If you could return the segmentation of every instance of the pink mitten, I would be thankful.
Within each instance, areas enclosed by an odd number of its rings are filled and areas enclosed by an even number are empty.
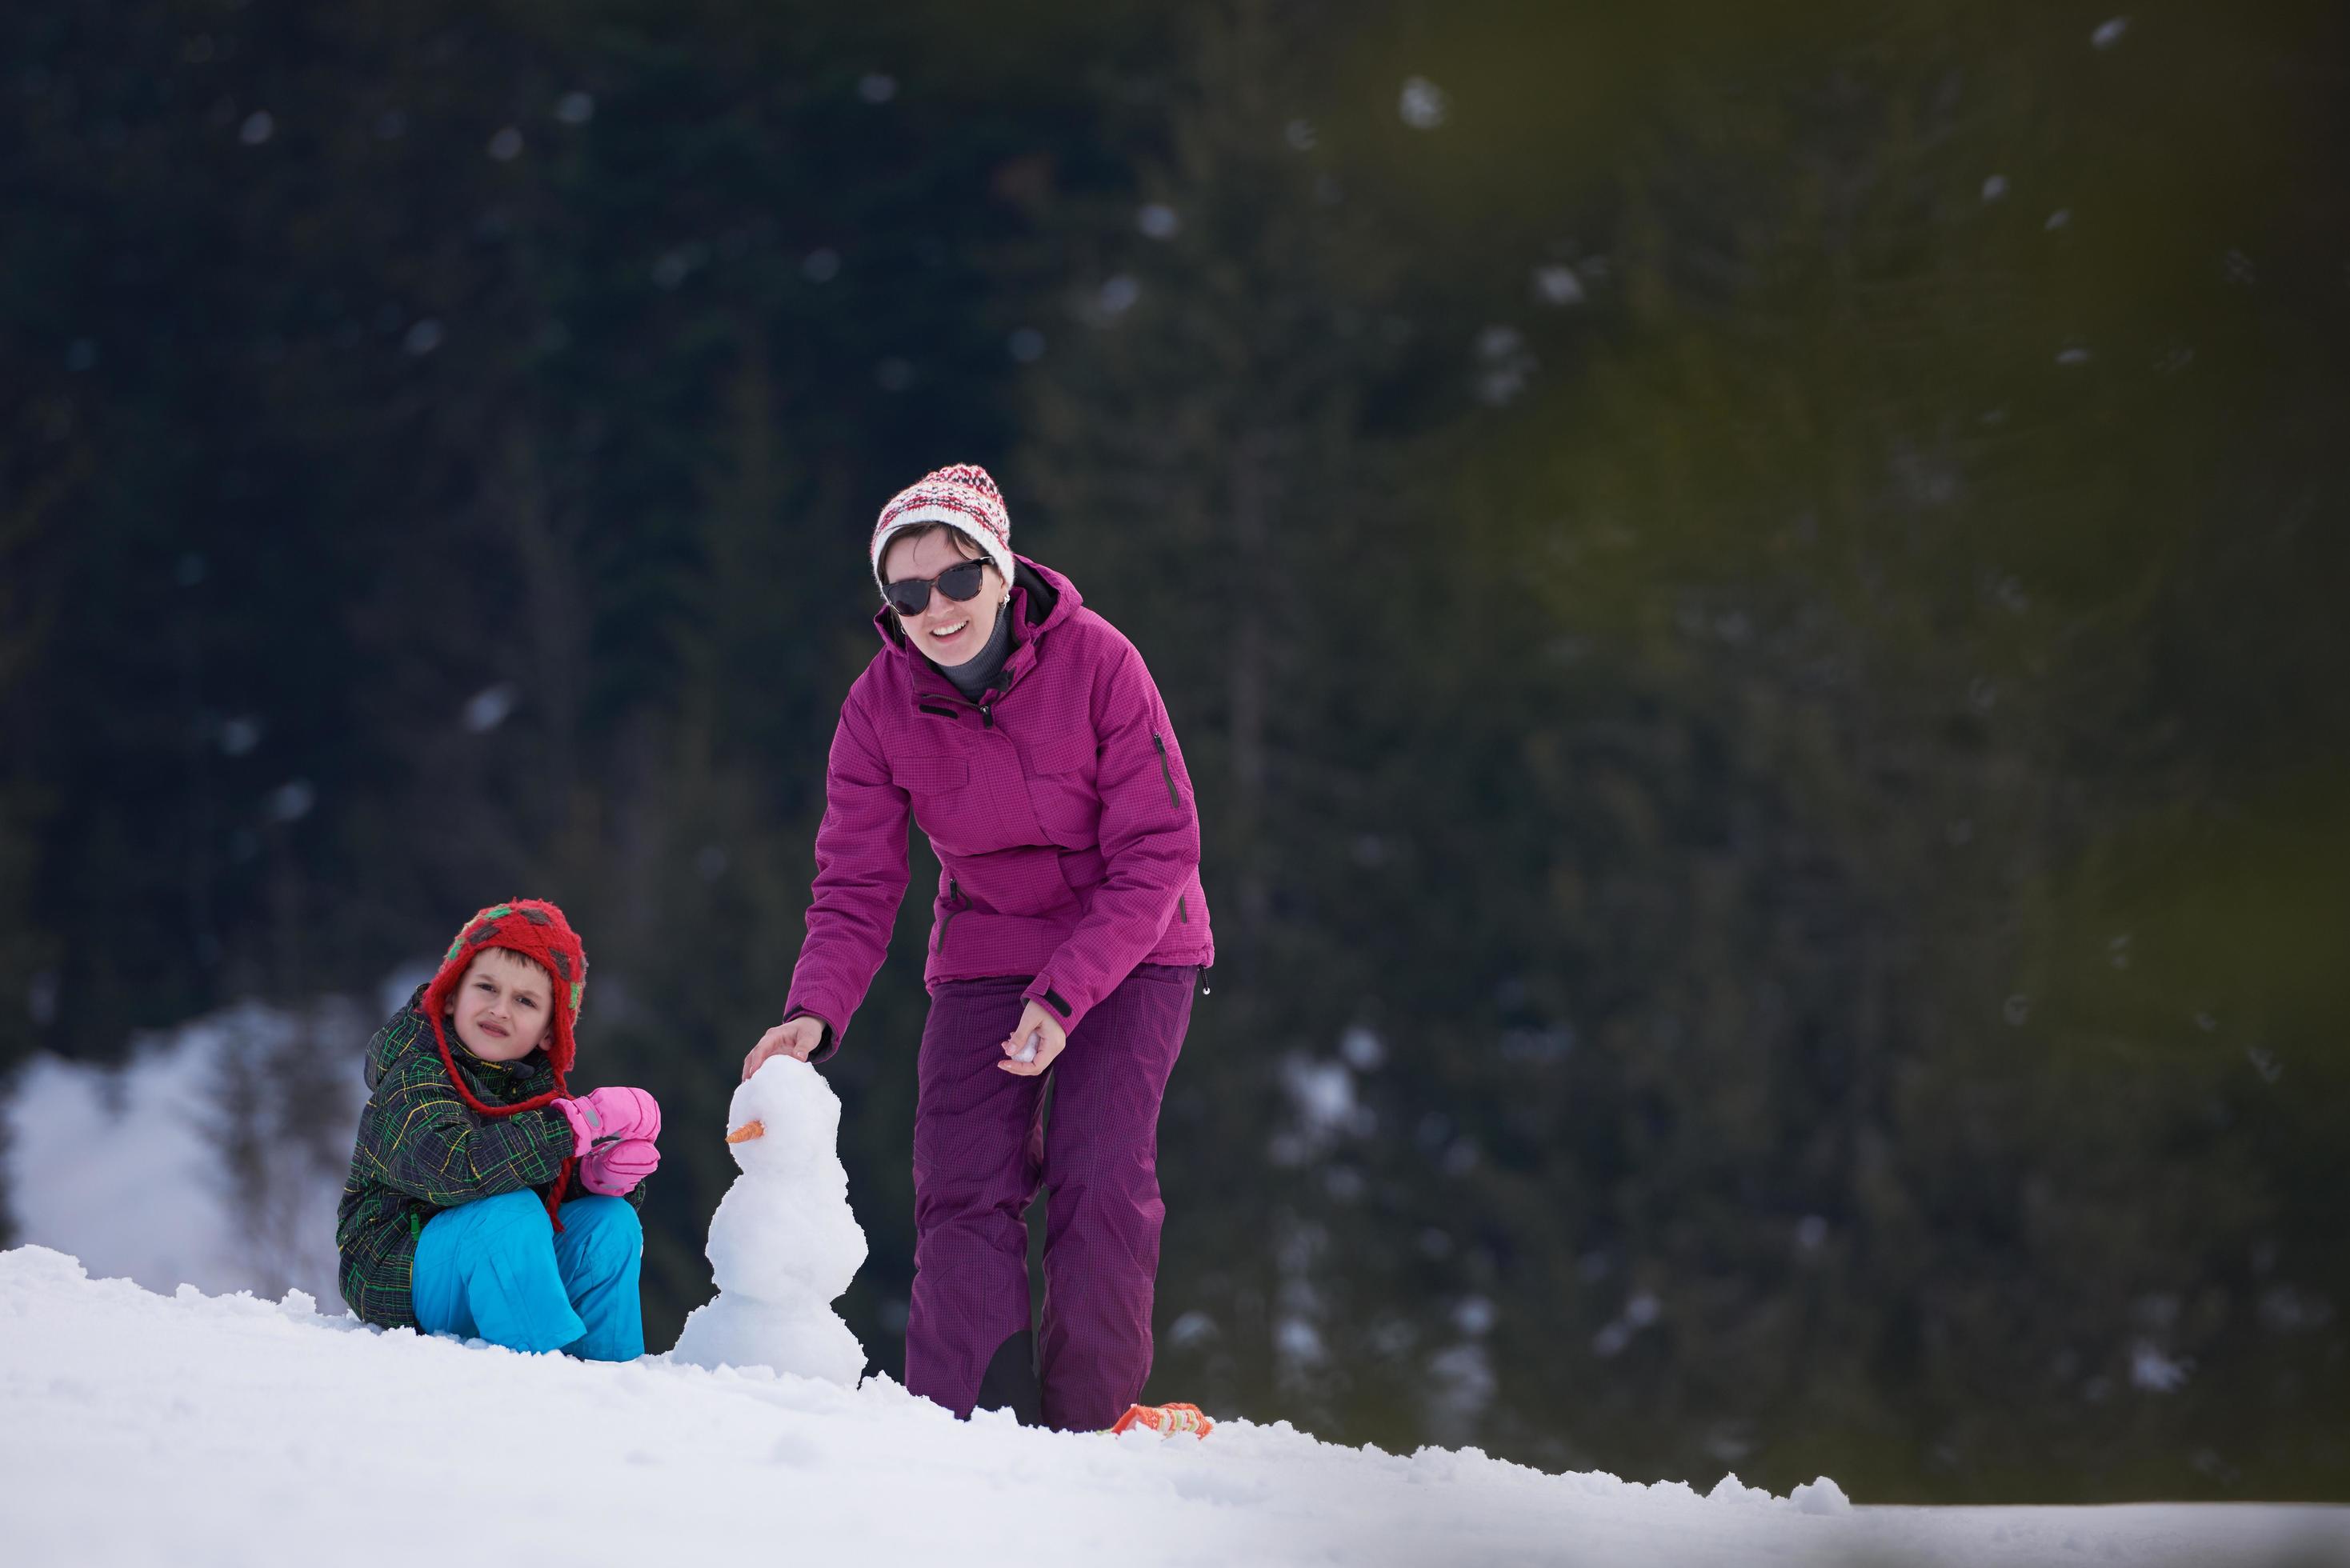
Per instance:
[[[658,1104],[644,1090],[628,1087],[606,1087],[592,1091],[586,1096],[555,1101],[553,1106],[566,1116],[575,1135],[574,1157],[584,1157],[595,1147],[627,1138],[656,1139],[661,1127]]]
[[[657,1168],[660,1156],[651,1139],[630,1137],[593,1150],[581,1159],[578,1168],[582,1186],[591,1193],[619,1197],[632,1190]]]

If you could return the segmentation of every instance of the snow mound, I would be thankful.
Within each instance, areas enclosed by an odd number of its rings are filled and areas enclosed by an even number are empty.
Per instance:
[[[506,1568],[556,1552],[568,1565],[817,1562],[830,1568],[945,1561],[975,1568],[1244,1563],[1774,1565],[1861,1562],[1943,1564],[2335,1563],[2350,1554],[2350,1511],[2320,1508],[2147,1506],[2091,1509],[1811,1509],[1842,1493],[1824,1480],[1783,1500],[1730,1480],[1704,1498],[1681,1483],[1643,1486],[1602,1474],[1549,1475],[1466,1449],[1394,1455],[1320,1443],[1287,1425],[1223,1419],[1209,1438],[1057,1434],[1019,1428],[1000,1413],[961,1423],[881,1377],[853,1389],[814,1377],[703,1370],[654,1358],[620,1366],[526,1355],[320,1316],[311,1297],[154,1295],[124,1280],[90,1280],[74,1258],[28,1246],[0,1254],[0,1532],[11,1567],[163,1563],[416,1564]]]

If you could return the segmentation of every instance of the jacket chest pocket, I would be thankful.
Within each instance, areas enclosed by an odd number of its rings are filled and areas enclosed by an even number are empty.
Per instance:
[[[950,820],[956,801],[969,786],[970,770],[967,759],[955,753],[930,753],[891,757],[889,763],[891,783],[912,797],[914,815],[928,834],[938,837],[936,824]]]
[[[1017,775],[1009,745],[990,748],[983,737],[975,753],[934,754],[891,759],[892,780],[910,794],[914,819],[936,851],[974,856],[1011,846],[1035,842],[1032,830],[1018,821]]]
[[[1097,783],[1097,754],[1095,738],[1089,728],[1080,728],[1027,746],[1024,762],[1024,779],[1031,805],[1048,842],[1065,847],[1090,846],[1098,837],[1099,802]]]

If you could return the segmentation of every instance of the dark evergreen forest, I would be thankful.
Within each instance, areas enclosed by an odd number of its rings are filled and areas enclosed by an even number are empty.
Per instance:
[[[2350,11],[2300,0],[2108,10],[2064,3],[1429,0],[812,4],[812,0],[17,0],[0,29],[0,1070],[36,1050],[95,1059],[233,999],[366,994],[497,898],[561,901],[593,958],[580,1076],[652,1088],[671,1128],[649,1215],[648,1336],[660,1348],[710,1287],[700,1247],[732,1168],[717,1135],[741,1057],[785,1000],[837,703],[873,647],[865,542],[880,502],[941,462],[984,462],[1004,484],[1019,549],[1066,570],[1150,659],[1197,776],[1221,950],[1161,1128],[1169,1215],[1152,1395],[1388,1447],[1469,1443],[1540,1466],[1787,1486],[1825,1471],[1865,1501],[2350,1497]],[[911,1264],[910,1133],[924,911],[920,897],[831,1077],[870,1261],[843,1310],[893,1373]]]

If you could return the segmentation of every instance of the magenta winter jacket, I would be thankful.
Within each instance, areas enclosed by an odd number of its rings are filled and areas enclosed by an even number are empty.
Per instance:
[[[831,748],[806,939],[795,966],[785,1014],[812,1013],[831,1030],[820,1057],[837,1048],[880,964],[909,877],[909,809],[941,860],[925,984],[983,977],[1035,976],[1025,993],[1052,1008],[1070,1031],[1139,964],[1208,965],[1214,961],[1209,915],[1199,875],[1201,837],[1188,776],[1166,709],[1138,650],[1059,575],[1020,557],[1011,600],[1016,643],[995,686],[973,704],[903,639],[887,609],[875,619],[886,644],[849,690]]]

